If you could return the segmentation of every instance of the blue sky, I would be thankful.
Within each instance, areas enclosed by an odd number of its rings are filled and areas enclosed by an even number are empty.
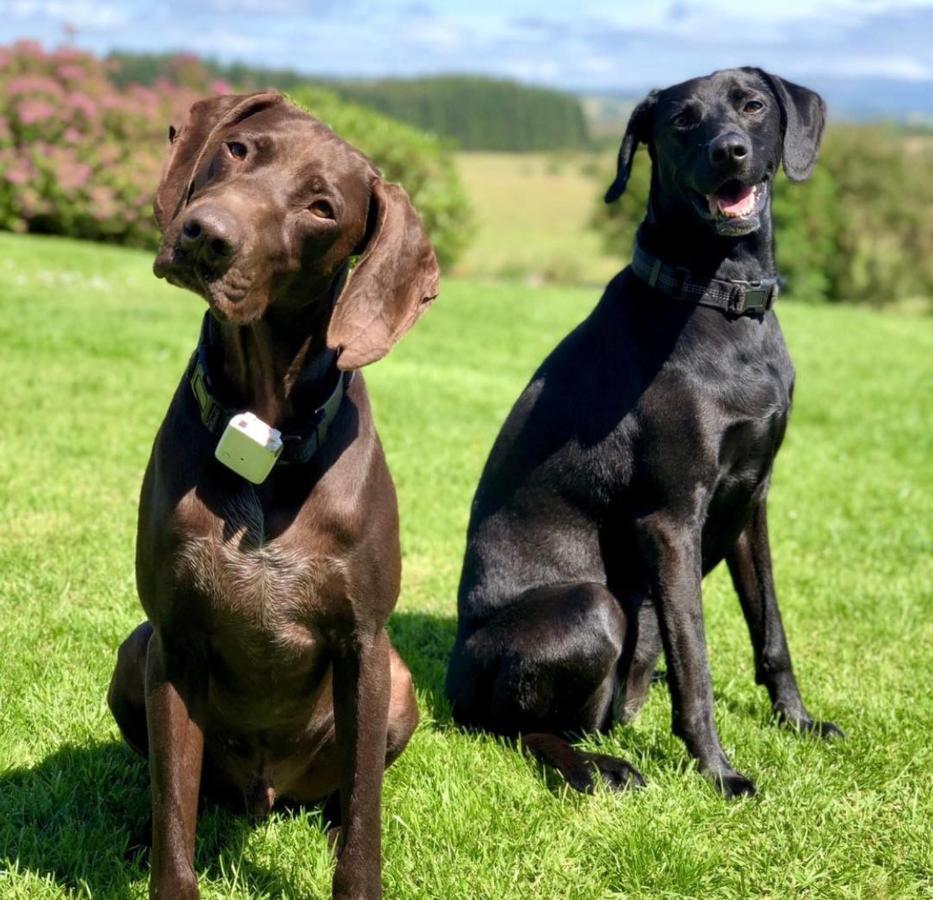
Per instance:
[[[564,87],[597,90],[632,90],[670,83],[728,65],[752,63],[815,86],[827,81],[894,79],[933,89],[933,0],[707,0],[536,2],[529,0],[403,0],[377,3],[367,0],[7,0],[0,0],[0,44],[22,37],[38,38],[48,45],[60,43],[66,26],[74,28],[76,44],[102,53],[114,47],[139,51],[188,50],[223,60],[289,68],[329,76],[409,75],[447,71],[478,72]]]

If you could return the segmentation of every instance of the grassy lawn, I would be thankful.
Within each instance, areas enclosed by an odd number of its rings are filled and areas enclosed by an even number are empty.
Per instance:
[[[596,290],[490,286],[449,278],[437,305],[390,357],[367,373],[378,422],[401,498],[404,557],[403,594],[391,625],[392,637],[415,674],[423,717],[409,749],[387,775],[383,804],[386,897],[572,900],[630,897],[933,897],[933,611],[930,530],[933,513],[931,458],[933,319],[783,304],[779,310],[799,372],[796,408],[775,477],[770,515],[778,583],[798,675],[812,711],[842,725],[850,739],[830,747],[771,726],[764,692],[754,686],[748,636],[725,572],[717,570],[706,582],[707,623],[721,736],[738,767],[758,780],[759,797],[726,805],[692,769],[680,742],[670,736],[667,688],[657,686],[637,723],[590,743],[631,760],[651,782],[639,794],[581,797],[543,779],[536,766],[491,738],[463,734],[452,727],[441,684],[454,629],[455,591],[471,494],[499,423],[543,354],[596,302]],[[0,898],[145,896],[147,872],[122,858],[132,829],[144,822],[148,805],[145,765],[121,744],[103,700],[117,645],[141,617],[132,579],[137,492],[152,438],[197,337],[200,301],[154,280],[146,254],[62,241],[0,235],[0,377],[3,395],[0,457]],[[275,816],[259,826],[214,810],[200,820],[197,865],[205,897],[328,897],[331,863],[317,813]]]
[[[605,253],[600,236],[587,226],[601,186],[606,187],[614,176],[615,159],[612,155],[572,154],[565,155],[489,153],[457,153],[457,164],[477,219],[475,235],[457,267],[457,274],[477,279],[516,279],[534,283],[550,282],[603,285],[618,269],[618,262]],[[605,183],[584,173],[585,168],[595,168]]]

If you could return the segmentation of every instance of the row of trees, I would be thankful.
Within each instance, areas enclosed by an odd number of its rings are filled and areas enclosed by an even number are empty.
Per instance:
[[[391,117],[455,142],[461,149],[519,152],[581,148],[588,144],[587,124],[580,100],[568,93],[523,85],[511,81],[464,75],[446,75],[411,79],[385,79],[373,81],[311,79],[312,83],[345,99],[362,104]],[[119,83],[153,84],[162,77],[184,84],[196,80],[199,70],[234,84],[291,91],[309,84],[309,77],[289,70],[260,69],[240,64],[225,65],[174,55],[115,53],[110,58],[120,64],[116,76]]]

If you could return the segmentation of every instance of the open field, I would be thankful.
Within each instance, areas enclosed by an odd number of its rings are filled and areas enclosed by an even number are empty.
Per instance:
[[[726,805],[690,767],[681,743],[670,735],[667,688],[657,687],[637,723],[589,744],[631,760],[651,782],[640,794],[579,796],[545,780],[535,765],[491,738],[462,734],[452,726],[441,686],[454,628],[454,596],[471,493],[500,421],[544,353],[594,304],[596,290],[494,285],[448,278],[440,300],[392,355],[367,373],[378,423],[400,494],[404,555],[403,593],[390,630],[415,675],[423,719],[409,749],[387,775],[383,810],[385,896],[399,898],[580,900],[627,898],[933,897],[933,596],[930,360],[933,356],[933,320],[783,303],[780,312],[799,374],[795,413],[775,474],[770,517],[779,592],[800,681],[811,709],[847,730],[848,741],[827,746],[771,726],[765,693],[754,686],[748,637],[725,571],[715,571],[706,584],[706,612],[720,731],[735,764],[758,781],[759,797]],[[144,821],[148,806],[145,765],[121,744],[103,700],[117,645],[142,616],[134,592],[132,565],[136,499],[151,440],[196,339],[202,302],[153,279],[149,255],[71,241],[0,235],[0,382],[3,386],[0,483],[0,898],[144,897],[147,871],[122,859],[131,831]],[[328,897],[331,863],[317,813],[275,816],[260,825],[211,810],[200,821],[197,860],[203,895],[214,898]]]
[[[618,260],[604,252],[599,234],[587,227],[601,182],[583,172],[587,166],[603,173],[607,187],[614,175],[612,155],[576,154],[457,153],[457,164],[476,217],[476,230],[468,249],[456,268],[456,274],[473,278],[602,285],[618,270]]]

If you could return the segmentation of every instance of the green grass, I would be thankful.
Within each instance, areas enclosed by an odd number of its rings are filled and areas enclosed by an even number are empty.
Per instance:
[[[458,169],[475,212],[477,228],[463,257],[457,265],[456,274],[473,278],[502,280],[517,279],[532,283],[547,282],[602,285],[618,270],[618,262],[605,254],[600,235],[587,225],[599,196],[602,176],[607,186],[614,176],[615,158],[607,154],[519,154],[474,152],[457,154]],[[602,175],[594,178],[585,171],[591,168]]]
[[[596,291],[491,285],[448,279],[439,302],[389,358],[366,374],[401,501],[404,557],[403,593],[390,630],[417,681],[423,720],[408,750],[387,775],[383,807],[386,897],[576,900],[628,897],[933,897],[933,699],[930,524],[933,517],[930,426],[933,320],[783,304],[779,310],[799,372],[796,408],[775,476],[770,515],[778,583],[798,675],[812,710],[844,727],[849,740],[828,746],[771,726],[765,694],[754,686],[748,637],[725,573],[717,570],[705,585],[717,718],[725,746],[740,769],[757,779],[761,794],[728,805],[696,774],[670,730],[667,689],[656,688],[637,723],[590,743],[634,762],[651,783],[637,795],[578,796],[544,779],[536,766],[491,738],[462,734],[451,725],[441,678],[453,635],[455,590],[471,493],[497,427],[533,368],[557,339],[593,305]],[[136,496],[153,436],[197,335],[201,306],[196,298],[155,281],[145,254],[63,241],[2,235],[0,239],[0,429],[0,898],[145,896],[146,871],[122,860],[131,829],[143,823],[148,805],[145,766],[121,745],[103,700],[116,646],[141,617],[132,582]],[[317,816],[276,815],[258,827],[223,812],[208,812],[199,825],[197,864],[205,897],[326,897],[331,862]]]

